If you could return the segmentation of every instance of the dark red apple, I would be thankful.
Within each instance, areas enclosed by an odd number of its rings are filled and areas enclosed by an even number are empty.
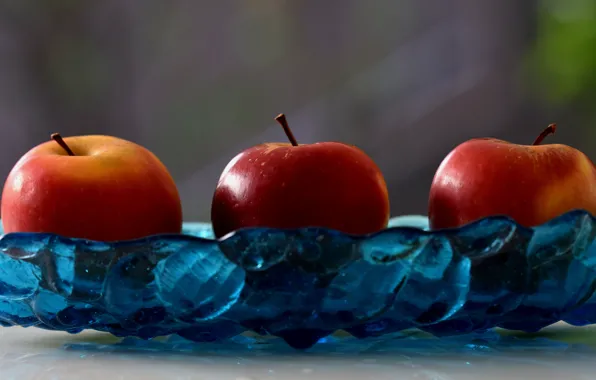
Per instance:
[[[430,191],[429,204],[429,216],[431,228],[438,229],[458,227],[485,217],[498,215],[507,216],[527,227],[537,226],[574,209],[584,209],[596,215],[596,170],[592,161],[582,152],[569,146],[557,144],[541,145],[544,138],[556,131],[556,125],[552,124],[537,138],[533,145],[520,145],[491,138],[473,139],[459,145],[443,160],[434,177]]]
[[[250,227],[266,227],[286,229],[306,227],[322,227],[357,235],[373,233],[386,227],[390,214],[387,187],[381,172],[373,160],[361,150],[353,146],[336,142],[326,142],[298,145],[282,113],[276,119],[283,127],[291,143],[266,143],[245,150],[232,159],[223,172],[218,182],[212,202],[211,216],[215,236],[221,237],[235,230]]]

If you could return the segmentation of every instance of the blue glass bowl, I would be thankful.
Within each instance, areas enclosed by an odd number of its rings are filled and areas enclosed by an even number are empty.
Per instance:
[[[247,331],[280,337],[295,348],[308,348],[324,337],[341,329],[359,338],[376,336],[414,327],[439,336],[469,333],[499,327],[532,332],[561,320],[577,326],[596,322],[596,271],[595,219],[584,211],[574,211],[533,229],[524,228],[504,217],[491,217],[458,229],[429,232],[427,218],[405,217],[393,219],[388,229],[370,236],[356,237],[329,230],[314,228],[296,230],[254,229],[241,230],[215,241],[209,224],[186,224],[184,235],[165,235],[112,244],[73,239],[47,234],[5,234],[0,239],[0,325],[30,326],[76,333],[86,329],[105,331],[120,336],[152,337],[173,334],[198,342],[225,340]]]

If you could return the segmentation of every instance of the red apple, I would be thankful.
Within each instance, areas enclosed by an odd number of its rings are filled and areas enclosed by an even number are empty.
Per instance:
[[[267,227],[285,229],[308,227],[321,227],[358,235],[376,232],[386,227],[390,215],[387,187],[381,172],[373,160],[358,148],[338,142],[326,142],[298,145],[282,113],[277,117],[291,143],[267,143],[247,149],[231,160],[221,175],[213,197],[211,215],[215,236],[220,237],[239,229],[249,227]]]
[[[545,137],[557,130],[554,124],[548,127],[536,140],[533,145],[519,145],[491,138],[473,139],[459,145],[444,159],[436,173],[431,187],[429,201],[429,216],[431,228],[436,229],[458,227],[485,217],[498,215],[507,216],[526,227],[537,226],[574,209],[584,209],[596,215],[596,170],[592,161],[583,153],[569,146],[557,144],[540,145]]]
[[[166,168],[155,155],[145,148],[134,143],[113,137],[96,135],[62,138],[56,133],[51,141],[40,144],[29,151],[19,160],[8,176],[2,193],[1,214],[4,232],[37,232],[52,233],[69,237],[103,241],[128,240],[161,233],[180,233],[182,224],[181,203],[175,183]]]

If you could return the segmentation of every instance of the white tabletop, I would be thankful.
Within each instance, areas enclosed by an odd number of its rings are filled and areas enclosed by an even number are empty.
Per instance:
[[[596,378],[596,327],[575,328],[561,324],[546,330],[541,336],[528,342],[521,348],[511,343],[511,337],[506,337],[507,342],[485,345],[481,342],[474,345],[464,340],[455,343],[443,340],[406,338],[372,342],[368,345],[353,341],[345,341],[341,349],[334,343],[322,344],[309,352],[298,352],[288,348],[279,341],[259,349],[237,344],[231,345],[149,342],[140,347],[133,346],[105,334],[87,332],[77,335],[16,327],[0,329],[0,380],[38,380],[153,379],[252,380],[269,379],[334,380],[432,379],[436,380],[453,379],[592,379]]]

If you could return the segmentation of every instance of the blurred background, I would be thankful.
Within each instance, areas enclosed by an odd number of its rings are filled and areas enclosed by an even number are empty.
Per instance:
[[[596,160],[596,1],[592,0],[299,0],[220,0],[214,1],[164,0],[0,0],[0,173],[4,179],[18,158],[33,146],[49,139],[49,133],[60,132],[64,135],[109,134],[136,141],[156,153],[170,169],[180,188],[186,220],[208,220],[213,187],[227,162],[241,150],[265,141],[282,141],[286,138],[272,118],[284,111],[300,143],[335,140],[359,145],[379,164],[389,185],[393,214],[426,213],[428,190],[433,174],[443,157],[457,144],[469,138],[490,136],[530,144],[548,123],[558,122],[560,132],[549,140],[575,145]]]

